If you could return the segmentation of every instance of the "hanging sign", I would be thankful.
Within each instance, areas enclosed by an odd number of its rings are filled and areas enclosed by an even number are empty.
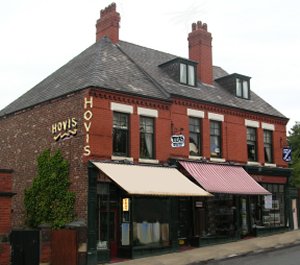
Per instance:
[[[181,134],[179,135],[172,135],[171,138],[171,146],[175,148],[180,147],[184,147],[185,145],[185,136]]]
[[[286,162],[291,162],[292,158],[292,149],[289,147],[284,147],[282,150],[282,159]]]

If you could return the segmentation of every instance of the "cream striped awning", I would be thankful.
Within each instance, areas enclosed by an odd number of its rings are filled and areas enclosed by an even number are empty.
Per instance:
[[[144,166],[138,165],[120,164],[97,162],[92,162],[95,166],[114,182],[130,194],[135,195],[144,195],[167,196],[210,196],[212,195],[192,182],[175,168],[154,166]]]

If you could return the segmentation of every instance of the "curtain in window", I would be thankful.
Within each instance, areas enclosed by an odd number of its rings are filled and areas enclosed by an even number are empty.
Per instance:
[[[153,138],[151,134],[145,134],[146,152],[147,151],[146,153],[148,153],[150,158],[153,158],[153,142],[152,140]]]

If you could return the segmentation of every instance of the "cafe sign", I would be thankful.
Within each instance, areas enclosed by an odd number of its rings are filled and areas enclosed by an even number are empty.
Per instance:
[[[172,135],[171,138],[171,147],[176,148],[180,147],[184,147],[185,145],[185,136],[181,134],[177,135]]]

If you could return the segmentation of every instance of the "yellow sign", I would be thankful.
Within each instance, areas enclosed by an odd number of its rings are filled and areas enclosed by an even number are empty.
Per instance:
[[[91,154],[90,139],[89,140],[91,126],[92,124],[91,119],[92,121],[93,114],[92,110],[93,106],[93,97],[88,98],[84,98],[84,107],[85,111],[83,115],[84,121],[84,126],[86,134],[85,140],[84,151],[84,156],[88,156]]]
[[[74,118],[68,118],[68,119],[52,124],[51,130],[53,137],[54,140],[57,141],[61,139],[69,138],[76,135],[77,133],[77,120]]]
[[[123,198],[122,203],[123,201],[123,208],[122,206],[123,211],[129,211],[129,198]]]

